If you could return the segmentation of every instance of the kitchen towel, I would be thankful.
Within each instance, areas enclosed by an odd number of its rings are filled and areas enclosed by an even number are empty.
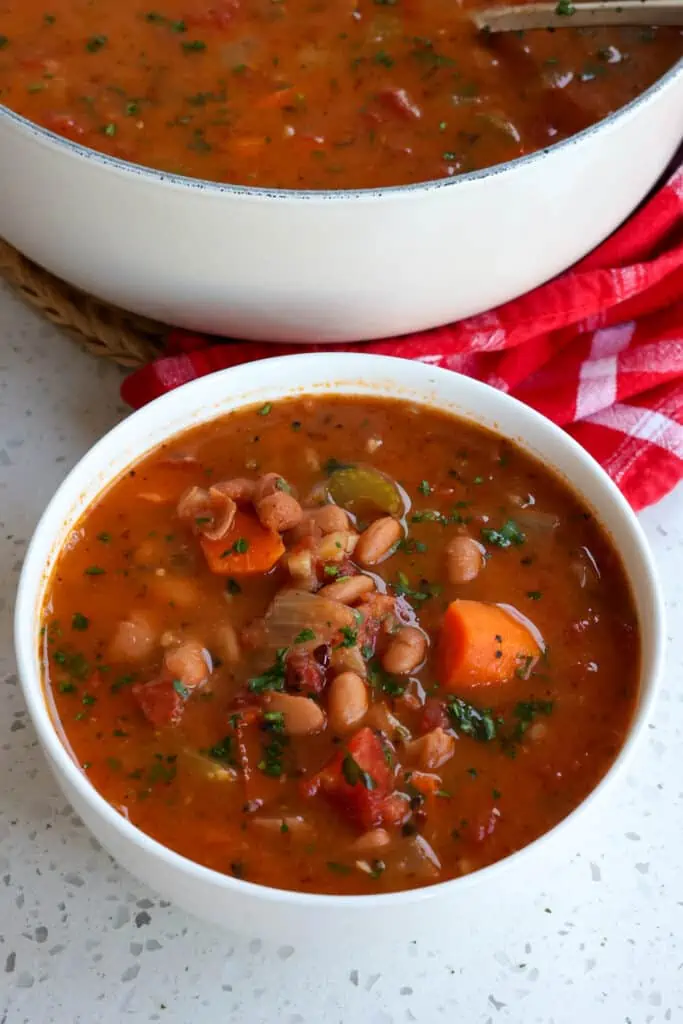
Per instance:
[[[562,426],[595,456],[637,510],[662,498],[683,476],[683,164],[643,206],[604,243],[568,271],[536,289],[493,310],[444,327],[387,340],[338,346],[334,348],[413,359],[473,376],[522,400]],[[121,389],[124,400],[135,408],[184,383],[220,369],[255,360],[302,351],[301,346],[218,339],[175,329],[169,331],[166,354],[126,378]],[[328,346],[313,346],[308,349],[323,350]]]

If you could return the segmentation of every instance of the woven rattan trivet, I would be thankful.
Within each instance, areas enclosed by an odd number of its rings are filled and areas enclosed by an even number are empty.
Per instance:
[[[0,238],[0,277],[13,287],[23,299],[52,323],[68,332],[92,354],[108,358],[125,367],[134,367],[144,364],[159,355],[167,326],[155,321],[129,313],[90,296],[65,283],[29,260]]]

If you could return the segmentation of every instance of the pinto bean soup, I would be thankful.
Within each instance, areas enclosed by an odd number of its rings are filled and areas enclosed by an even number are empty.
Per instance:
[[[84,515],[58,559],[46,601],[42,634],[44,682],[65,742],[88,779],[118,811],[160,842],[201,864],[258,883],[301,891],[358,894],[406,889],[450,879],[497,861],[543,834],[576,807],[603,776],[622,745],[638,697],[640,645],[634,604],[619,556],[582,501],[546,468],[498,436],[436,411],[386,399],[315,397],[244,409],[173,439],[122,477]]]
[[[476,0],[154,0],[0,0],[0,101],[31,120],[80,143],[128,161],[189,176],[238,184],[295,189],[343,189],[398,185],[447,177],[502,162],[547,146],[590,125],[630,101],[663,74],[683,53],[683,35],[679,29],[571,29],[572,3],[560,0],[568,29],[489,37],[477,34],[467,17]]]

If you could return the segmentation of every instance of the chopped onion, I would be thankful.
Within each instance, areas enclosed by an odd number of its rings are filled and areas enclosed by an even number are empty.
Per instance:
[[[441,864],[435,852],[429,843],[420,834],[407,838],[403,845],[402,854],[396,865],[405,874],[422,878],[426,880],[438,877],[441,871]]]
[[[320,644],[329,642],[342,627],[352,627],[356,620],[353,610],[339,602],[300,590],[287,589],[280,592],[272,602],[265,616],[263,645],[264,649],[274,650],[292,645],[301,634],[308,636],[307,631],[311,631],[314,636],[296,644],[297,649],[313,649]]]

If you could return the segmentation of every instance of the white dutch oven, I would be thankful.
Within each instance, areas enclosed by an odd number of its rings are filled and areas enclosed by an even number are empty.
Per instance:
[[[564,854],[573,848],[569,834],[594,799],[620,774],[645,724],[662,664],[664,622],[662,606],[650,554],[635,515],[598,464],[564,432],[525,405],[476,381],[419,363],[380,357],[334,353],[301,355],[255,363],[220,372],[178,389],[130,416],[91,449],[60,486],[37,527],[23,566],[16,607],[15,638],[20,676],[27,704],[49,763],[67,798],[102,844],[133,873],[184,908],[209,921],[251,934],[282,941],[336,944],[340,940],[389,941],[456,931],[461,939],[488,917],[492,928],[497,908],[516,891],[527,895],[538,890],[550,844],[564,838]],[[626,743],[611,770],[589,798],[554,830],[513,856],[477,873],[427,888],[388,895],[349,897],[284,892],[222,875],[187,860],[140,832],[100,797],[64,747],[48,711],[40,679],[39,630],[44,593],[57,555],[76,522],[101,491],[137,460],[176,433],[245,405],[303,393],[399,396],[419,404],[438,407],[500,432],[543,460],[580,492],[611,536],[622,556],[634,593],[642,638],[641,697]]]
[[[301,342],[361,340],[404,333],[442,324],[491,308],[548,280],[596,246],[629,215],[662,173],[683,136],[683,61],[638,99],[601,123],[543,152],[476,173],[430,183],[358,192],[289,192],[220,185],[152,171],[97,154],[35,126],[0,105],[0,236],[63,279],[118,306],[180,326],[244,338]]]

